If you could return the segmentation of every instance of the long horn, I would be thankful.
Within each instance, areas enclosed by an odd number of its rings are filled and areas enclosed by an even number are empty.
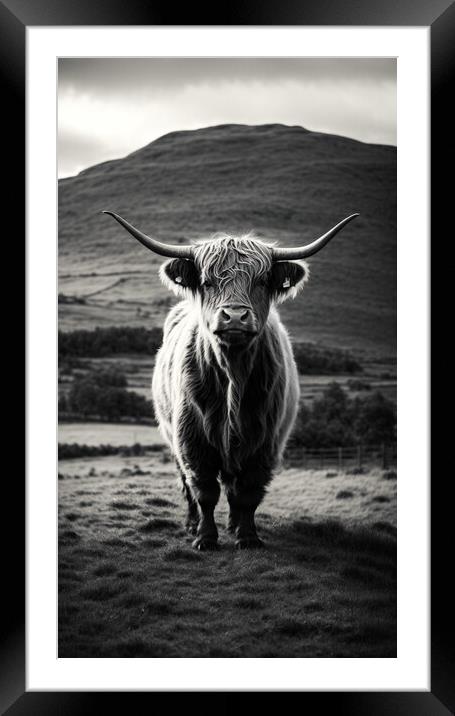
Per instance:
[[[191,246],[182,246],[170,245],[160,242],[153,238],[148,236],[137,229],[127,221],[117,214],[110,211],[103,211],[102,213],[110,215],[118,222],[133,236],[147,248],[160,255],[171,258],[178,258],[193,259],[193,251]]]
[[[306,246],[295,247],[291,248],[277,248],[273,249],[273,260],[278,261],[283,260],[302,259],[310,256],[316,253],[324,247],[346,224],[359,215],[358,213],[354,213],[346,218],[336,225],[326,233]]]

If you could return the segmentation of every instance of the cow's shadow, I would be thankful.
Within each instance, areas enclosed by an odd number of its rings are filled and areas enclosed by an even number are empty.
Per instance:
[[[359,526],[346,526],[338,521],[330,519],[314,521],[306,517],[277,522],[270,519],[261,519],[258,514],[258,532],[264,539],[268,548],[278,553],[289,562],[312,565],[336,564],[339,573],[346,578],[355,578],[372,584],[376,582],[383,584],[393,582],[396,577],[396,529],[388,523],[378,523],[373,527]]]

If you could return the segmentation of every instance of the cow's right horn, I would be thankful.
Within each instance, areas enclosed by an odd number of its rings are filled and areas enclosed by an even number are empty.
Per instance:
[[[153,238],[148,236],[137,229],[127,221],[117,214],[110,211],[103,211],[102,213],[110,215],[118,222],[133,236],[147,248],[160,255],[171,258],[178,258],[193,259],[193,250],[191,246],[182,246],[170,245],[160,242]]]

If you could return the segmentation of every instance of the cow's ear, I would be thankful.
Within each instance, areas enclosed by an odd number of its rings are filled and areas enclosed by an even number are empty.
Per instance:
[[[161,267],[160,272],[161,279],[165,285],[179,295],[189,290],[194,292],[197,288],[199,284],[199,279],[197,270],[193,261],[188,259],[177,258],[166,261]]]
[[[281,302],[290,297],[294,298],[303,287],[309,276],[309,269],[306,263],[302,261],[297,262],[285,261],[277,261],[272,265],[271,280],[272,290],[276,301]]]

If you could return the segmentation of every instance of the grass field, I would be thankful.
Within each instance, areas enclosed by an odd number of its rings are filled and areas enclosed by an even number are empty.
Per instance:
[[[89,423],[77,422],[75,423],[60,423],[58,429],[58,442],[68,444],[77,443],[83,445],[111,445],[115,446],[132,445],[139,443],[146,445],[155,445],[163,444],[163,439],[160,434],[158,428],[148,425],[103,423],[97,422]]]
[[[163,453],[141,458],[112,457],[62,461],[59,465],[59,657],[396,657],[396,474],[375,469],[365,474],[350,475],[324,471],[285,470],[276,477],[258,515],[258,528],[268,547],[264,551],[237,552],[226,530],[226,505],[223,498],[217,509],[221,548],[217,553],[194,552],[183,528],[183,503],[177,486],[174,466]]]

